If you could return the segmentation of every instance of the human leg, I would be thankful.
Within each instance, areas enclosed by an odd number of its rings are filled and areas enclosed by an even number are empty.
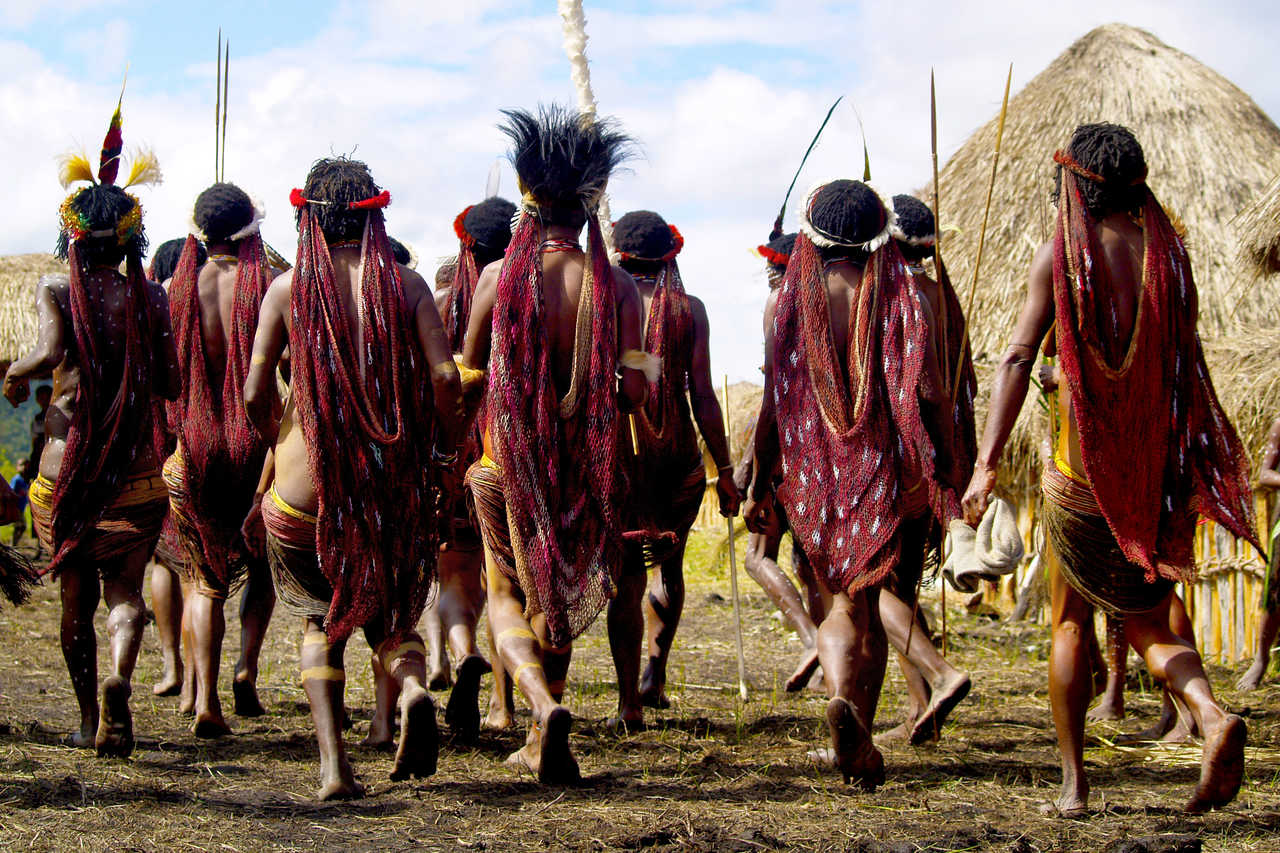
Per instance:
[[[688,530],[683,533],[677,550],[657,567],[652,576],[649,589],[643,600],[648,642],[648,659],[640,683],[640,698],[642,705],[659,709],[670,707],[670,702],[665,693],[668,660],[683,608],[685,593],[683,571],[683,559]]]
[[[1060,794],[1050,806],[1055,813],[1069,817],[1083,815],[1087,808],[1089,788],[1083,765],[1084,728],[1087,705],[1093,694],[1087,635],[1093,632],[1093,607],[1056,571],[1050,571],[1049,578],[1053,624],[1049,666],[1049,695],[1062,764],[1063,778]]]
[[[1171,626],[1170,611],[1175,597],[1172,593],[1157,610],[1126,618],[1126,634],[1131,645],[1143,656],[1153,677],[1163,681],[1170,691],[1185,704],[1204,737],[1200,780],[1191,798],[1183,809],[1191,813],[1199,813],[1228,803],[1237,795],[1243,776],[1244,747],[1247,733],[1244,721],[1234,714],[1227,714],[1216,701],[1195,645],[1178,635]]]
[[[373,625],[366,628],[366,637],[379,659],[380,675],[393,681],[400,714],[400,738],[390,779],[397,781],[411,777],[422,778],[434,774],[437,766],[439,740],[435,717],[435,707],[426,688],[426,649],[419,635],[413,632],[399,638],[383,638]]]
[[[217,689],[217,683],[222,645],[225,633],[225,598],[200,584],[188,604],[192,612],[193,655],[197,679],[195,717],[191,727],[192,733],[201,738],[214,738],[229,735],[230,729],[223,716]]]
[[[153,693],[158,696],[176,696],[181,690],[184,678],[184,670],[180,647],[183,612],[183,599],[181,583],[175,572],[158,562],[152,562],[150,576],[152,607],[155,617],[162,655],[162,674],[160,679],[153,687]]]
[[[192,610],[184,606],[181,621],[181,639],[182,657],[185,662],[183,679],[179,698],[178,709],[181,714],[194,715],[197,689],[196,684],[196,669],[194,665],[194,639],[192,625]],[[190,601],[195,595],[194,585],[184,579],[181,585],[184,601]]]
[[[644,724],[642,708],[639,695],[639,678],[641,647],[644,634],[644,620],[642,600],[646,589],[646,576],[642,554],[638,549],[628,548],[625,556],[626,564],[617,584],[617,593],[608,605],[606,620],[611,653],[619,691],[617,716],[609,722],[610,727],[617,730],[642,728]]]
[[[276,597],[269,569],[264,561],[250,561],[240,602],[241,640],[240,654],[236,663],[233,683],[234,713],[242,717],[257,717],[265,713],[257,691],[258,668],[261,652],[276,602]]]
[[[61,622],[61,646],[80,712],[81,720],[79,731],[71,735],[67,741],[70,745],[83,748],[93,747],[95,735],[99,722],[99,709],[97,693],[97,645],[93,619],[100,597],[99,581],[96,568],[79,564],[65,566],[59,576],[62,611]]]
[[[305,619],[300,658],[302,683],[309,702],[321,760],[321,787],[317,792],[317,800],[360,798],[364,795],[364,788],[356,779],[345,750],[342,736],[345,678],[344,659],[345,641],[330,644],[318,616]]]
[[[873,790],[884,780],[883,758],[872,742],[870,732],[884,674],[887,648],[873,590],[862,590],[850,596],[842,594],[834,597],[831,610],[818,629],[817,645],[830,696],[826,714],[830,731],[834,761],[847,783],[856,780],[864,789]]]
[[[569,749],[568,738],[572,715],[553,698],[543,666],[543,645],[524,616],[524,596],[512,581],[504,575],[486,546],[487,601],[491,628],[494,634],[497,651],[514,684],[518,686],[532,706],[533,719],[526,745],[508,759],[509,763],[528,767],[544,784],[562,784],[576,782],[579,777],[578,767]]]
[[[1122,617],[1109,613],[1105,615],[1106,635],[1106,685],[1102,696],[1094,707],[1088,710],[1086,719],[1095,721],[1124,719],[1125,715],[1124,701],[1123,697],[1127,666],[1128,644],[1124,636],[1124,621]]]
[[[478,701],[481,677],[492,669],[480,653],[476,643],[476,626],[484,605],[484,589],[480,579],[483,569],[483,555],[480,550],[449,547],[441,552],[439,563],[440,591],[437,603],[437,618],[442,629],[442,640],[458,663],[455,681],[445,711],[445,720],[456,734],[467,741],[474,740],[480,728]],[[432,658],[432,674],[440,661]],[[448,656],[443,660],[447,671]]]
[[[103,573],[102,592],[108,611],[106,626],[109,645],[111,674],[103,683],[101,691],[101,709],[94,747],[100,756],[127,757],[133,751],[134,739],[129,701],[132,678],[142,640],[145,607],[142,592],[146,566],[154,543],[149,543],[120,558],[118,566]]]

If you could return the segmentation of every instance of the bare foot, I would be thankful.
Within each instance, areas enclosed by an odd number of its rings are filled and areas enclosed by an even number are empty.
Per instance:
[[[638,708],[620,709],[617,715],[609,718],[606,724],[607,729],[614,734],[620,736],[644,731],[647,727],[644,721],[642,709]]]
[[[1104,694],[1100,701],[1086,712],[1086,720],[1091,721],[1108,721],[1125,719],[1125,710],[1122,696],[1118,695]]]
[[[1076,794],[1065,794],[1050,802],[1042,804],[1039,809],[1040,814],[1046,817],[1052,817],[1068,819],[1079,819],[1088,816],[1087,795],[1083,797]]]
[[[428,689],[434,691],[440,691],[448,688],[452,683],[452,677],[446,660],[445,664],[440,664],[431,671],[428,678]]]
[[[508,709],[500,707],[496,708],[491,705],[489,710],[483,719],[481,724],[483,729],[497,731],[505,730],[514,727],[514,720],[512,715]]]
[[[71,733],[63,739],[62,744],[70,747],[82,749],[91,749],[95,747],[97,722],[85,722],[79,731]]]
[[[805,758],[818,767],[825,769],[833,769],[835,766],[835,754],[834,750],[828,747],[824,747],[807,751]]]
[[[134,749],[132,721],[129,705],[130,685],[120,676],[111,676],[105,680],[101,689],[100,718],[94,744],[98,757],[128,757]]]
[[[523,766],[535,774],[541,784],[562,785],[575,784],[580,781],[579,768],[569,749],[568,738],[572,717],[567,708],[557,706],[548,713],[545,721],[535,721],[525,746],[507,759],[507,763],[514,766]]]
[[[353,800],[363,798],[365,794],[364,786],[352,778],[334,780],[323,785],[317,792],[316,796],[317,800],[322,801]]]
[[[942,685],[932,693],[929,705],[913,728],[910,739],[911,745],[919,745],[929,740],[937,740],[947,717],[957,704],[965,698],[971,687],[970,677],[965,673],[957,671]]]
[[[1202,756],[1201,777],[1191,799],[1184,807],[1184,811],[1191,814],[1199,814],[1224,805],[1234,799],[1238,792],[1243,778],[1244,748],[1247,737],[1246,725],[1238,715],[1228,715],[1206,732]]]
[[[643,673],[639,687],[639,698],[642,706],[658,709],[669,709],[670,701],[664,691],[665,683],[657,680],[652,663],[649,663]]]
[[[481,655],[470,655],[458,666],[456,679],[448,700],[445,711],[445,720],[454,734],[467,743],[475,741],[481,724],[478,701],[482,675],[491,671],[491,666]]]
[[[1195,729],[1194,722],[1190,723],[1178,717],[1178,721],[1159,738],[1160,742],[1168,744],[1184,744],[1192,741],[1195,734]]]
[[[841,697],[834,697],[828,703],[826,715],[831,735],[834,764],[840,771],[846,784],[856,783],[867,791],[873,791],[884,782],[885,776],[883,757],[873,744],[868,731],[849,702]]]
[[[266,712],[260,701],[256,685],[250,678],[241,678],[237,676],[233,681],[234,714],[238,716],[248,718],[263,716]]]
[[[1252,691],[1258,688],[1266,672],[1268,661],[1256,659],[1240,679],[1236,682],[1236,690],[1243,692],[1247,692]]]
[[[908,741],[915,724],[915,719],[910,717],[904,721],[904,722],[893,728],[873,737],[875,744],[885,744]]]
[[[785,684],[785,692],[796,692],[810,686],[810,680],[820,666],[818,652],[816,648],[806,650],[801,661]]]
[[[428,692],[419,686],[404,689],[400,698],[401,720],[401,734],[394,765],[390,778],[395,782],[411,777],[422,778],[435,774],[437,766],[439,742],[434,705]]]
[[[196,688],[193,668],[191,668],[184,677],[181,688],[178,709],[179,713],[185,715],[192,715],[195,713],[196,697]]]
[[[153,687],[153,695],[160,697],[167,697],[176,696],[181,693],[183,685],[183,677],[181,673],[176,673],[166,669],[161,678]]]

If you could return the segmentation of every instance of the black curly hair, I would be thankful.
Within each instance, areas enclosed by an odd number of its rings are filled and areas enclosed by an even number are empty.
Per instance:
[[[599,118],[588,122],[578,111],[553,104],[540,106],[536,115],[526,110],[502,110],[508,121],[499,127],[512,141],[510,159],[520,180],[522,189],[536,200],[544,223],[582,227],[586,219],[584,204],[594,202],[604,190],[613,171],[631,155],[633,140],[620,130],[614,120]]]
[[[898,239],[898,246],[903,256],[910,260],[921,260],[931,256],[933,252],[932,239],[928,245],[912,244],[907,240],[936,238],[936,228],[933,212],[927,204],[912,195],[900,194],[893,197],[893,206],[897,219],[897,226],[907,239]]]
[[[621,266],[628,271],[643,274],[654,274],[665,264],[660,259],[675,247],[675,239],[667,222],[658,214],[652,211],[642,210],[627,213],[613,225],[614,244],[618,251],[635,257],[622,259]]]
[[[842,245],[818,246],[819,252],[824,260],[846,259],[864,265],[870,253],[856,246],[875,238],[884,228],[888,213],[878,195],[863,182],[852,180],[836,180],[823,186],[816,195],[808,212],[808,219],[815,230]]]
[[[367,219],[368,211],[347,209],[347,204],[372,198],[381,192],[365,163],[345,157],[319,159],[312,165],[302,189],[304,198],[331,203],[311,205],[326,241],[332,243],[361,239]],[[300,224],[302,207],[295,210],[295,221]]]
[[[175,238],[164,242],[156,249],[151,262],[151,272],[156,282],[161,283],[172,277],[186,242],[185,238]],[[207,261],[207,252],[205,246],[197,241],[197,266],[202,265]]]
[[[198,228],[203,232],[208,243],[228,243],[232,235],[249,225],[254,219],[253,203],[247,193],[232,183],[220,182],[210,186],[196,198],[193,214],[193,219]]]
[[[393,256],[397,264],[404,266],[408,266],[412,260],[412,256],[408,248],[402,242],[395,238],[389,236],[388,238],[392,251]]]
[[[81,190],[71,199],[70,206],[80,217],[89,231],[114,230],[121,219],[130,213],[137,204],[136,200],[121,188],[113,185],[95,184]],[[143,224],[139,222],[138,229],[124,245],[120,245],[114,233],[104,237],[86,236],[79,241],[78,249],[82,262],[90,267],[107,266],[118,266],[126,257],[135,255],[140,259],[145,253],[148,245]],[[59,231],[54,254],[64,261],[69,257],[70,238],[64,229]]]
[[[490,263],[503,257],[505,251],[511,240],[511,221],[517,206],[509,200],[494,196],[472,206],[463,219],[463,228],[475,241],[473,251],[478,269],[482,269]]]
[[[1139,214],[1147,196],[1145,181],[1147,166],[1143,149],[1131,130],[1121,125],[1108,123],[1078,125],[1066,150],[1081,167],[1102,177],[1102,183],[1082,178],[1076,182],[1090,216],[1097,220],[1113,213]],[[1056,205],[1060,198],[1062,165],[1056,167],[1052,200]]]

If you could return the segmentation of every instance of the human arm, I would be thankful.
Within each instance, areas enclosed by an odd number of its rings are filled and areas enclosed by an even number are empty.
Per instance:
[[[639,351],[643,349],[643,301],[632,277],[619,267],[613,266],[613,272],[618,302],[617,333],[620,358],[629,351]],[[629,412],[634,411],[645,404],[649,393],[649,383],[642,370],[622,366],[620,371],[619,390],[624,409]]]
[[[13,406],[17,407],[29,397],[29,382],[31,378],[45,376],[61,363],[66,353],[65,337],[66,327],[64,316],[58,305],[53,289],[56,280],[51,277],[42,277],[37,285],[36,296],[36,307],[39,330],[36,344],[32,351],[12,364],[6,374],[3,385],[3,394]]]
[[[768,523],[773,492],[771,480],[772,474],[776,469],[780,449],[778,437],[774,396],[775,368],[773,355],[774,347],[774,318],[776,310],[777,291],[772,291],[766,303],[764,322],[765,355],[764,364],[764,391],[755,430],[753,467],[755,475],[752,482],[744,514],[748,528],[755,532],[763,532]]]
[[[436,411],[442,427],[437,440],[439,450],[446,454],[451,453],[457,445],[463,429],[460,407],[461,386],[459,374],[440,316],[427,283],[415,272],[402,267],[401,273],[407,287],[418,293],[415,312],[415,324],[418,341],[428,365]]]
[[[251,507],[241,527],[240,533],[245,544],[252,553],[260,558],[265,556],[265,528],[261,512],[261,503],[267,491],[273,483],[275,474],[274,449],[269,449],[265,457],[258,485],[253,496]]]
[[[984,514],[997,478],[997,465],[1026,397],[1037,352],[1054,319],[1052,243],[1046,243],[1037,251],[1031,266],[1027,296],[1015,325],[1013,341],[996,367],[988,412],[973,473],[962,501],[965,522],[976,527]]]
[[[278,277],[269,288],[262,302],[249,370],[244,387],[244,404],[247,417],[261,436],[271,445],[275,443],[279,427],[279,413],[277,405],[276,370],[289,339],[286,319],[289,315],[292,271]]]
[[[490,356],[493,313],[496,298],[498,281],[502,262],[495,262],[486,266],[481,273],[473,295],[467,329],[463,346],[463,364],[470,368],[483,371],[487,370]]]
[[[718,471],[717,489],[722,516],[731,517],[736,516],[742,497],[734,480],[734,474],[721,405],[715,393],[711,372],[709,345],[709,323],[703,302],[695,297],[689,297],[693,326],[694,341],[689,372],[689,385],[692,413]]]
[[[1280,471],[1277,470],[1280,465],[1280,418],[1277,418],[1273,423],[1268,434],[1259,476],[1259,486],[1272,489],[1280,488]]]

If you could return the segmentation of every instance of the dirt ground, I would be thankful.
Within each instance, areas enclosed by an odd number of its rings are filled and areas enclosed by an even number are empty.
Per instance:
[[[975,686],[936,746],[886,748],[888,782],[873,796],[847,789],[836,774],[811,767],[804,752],[825,741],[820,694],[786,695],[779,687],[802,650],[798,639],[781,625],[757,587],[743,577],[744,629],[752,697],[745,705],[737,698],[729,585],[705,542],[693,551],[687,607],[671,665],[671,710],[649,713],[657,728],[623,738],[609,735],[603,723],[614,707],[616,689],[601,618],[576,647],[566,700],[577,719],[572,742],[584,774],[581,788],[546,789],[501,762],[522,740],[518,732],[484,733],[474,748],[444,740],[438,774],[420,783],[390,783],[391,756],[355,745],[367,728],[372,698],[367,645],[354,640],[348,650],[348,701],[355,724],[348,737],[354,763],[371,796],[354,804],[317,804],[309,798],[318,780],[318,761],[305,700],[297,681],[298,624],[284,617],[273,622],[262,664],[263,695],[269,715],[252,721],[229,717],[236,735],[218,742],[196,741],[172,699],[154,699],[149,688],[160,672],[155,628],[149,628],[137,672],[134,708],[138,748],[131,760],[101,760],[58,744],[78,721],[59,649],[56,588],[41,589],[28,607],[0,609],[0,849],[241,850],[345,849],[720,850],[799,849],[876,851],[1051,850],[1280,850],[1280,685],[1241,698],[1231,687],[1237,672],[1218,668],[1211,673],[1223,701],[1249,720],[1250,749],[1245,786],[1234,805],[1205,817],[1187,818],[1178,811],[1198,775],[1198,748],[1126,748],[1110,745],[1117,733],[1143,728],[1158,710],[1160,699],[1133,663],[1128,721],[1089,725],[1093,816],[1076,822],[1045,818],[1037,812],[1060,780],[1045,687],[1047,632],[953,612],[950,622],[951,659],[972,672]],[[904,687],[892,661],[876,728],[884,730],[900,720]],[[225,704],[239,639],[232,605],[222,672]]]

